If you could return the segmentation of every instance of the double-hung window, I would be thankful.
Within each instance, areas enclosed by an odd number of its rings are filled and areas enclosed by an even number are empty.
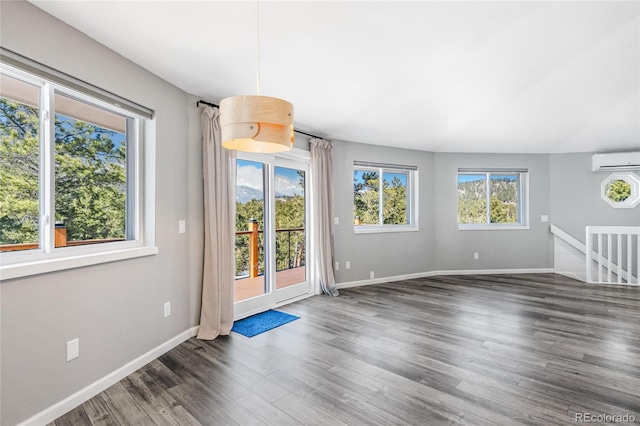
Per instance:
[[[458,169],[458,219],[459,229],[528,229],[527,183],[528,171],[524,169]]]
[[[125,101],[92,87],[51,70],[40,72],[26,64],[28,71],[6,62],[3,50],[0,78],[0,212],[0,251],[3,279],[149,254],[157,251],[144,236],[144,192],[142,171],[144,128],[152,113],[144,108],[122,107]],[[152,250],[139,251],[145,245]]]
[[[353,173],[354,219],[354,229],[355,233],[402,231],[418,230],[417,215],[417,168],[413,166],[355,162]]]

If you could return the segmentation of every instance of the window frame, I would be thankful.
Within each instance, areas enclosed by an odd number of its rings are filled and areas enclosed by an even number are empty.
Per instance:
[[[629,172],[614,172],[601,182],[601,199],[607,203],[610,206],[614,208],[633,208],[640,204],[640,177],[633,172],[627,171]],[[626,199],[620,202],[616,202],[609,198],[608,195],[609,185],[618,180],[623,181],[629,185],[631,190],[631,195]]]
[[[14,53],[7,62],[6,50],[2,49],[0,59],[0,71],[6,75],[39,87],[39,187],[39,215],[38,248],[8,252],[0,252],[0,281],[78,267],[157,254],[159,250],[155,246],[155,220],[154,215],[155,187],[155,123],[152,110],[141,109],[139,113],[135,108],[125,108],[120,105],[133,104],[114,95],[107,102],[102,97],[95,97],[95,92],[109,93],[97,88],[93,90],[81,90],[89,83],[74,84],[73,78],[65,75],[70,80],[69,84],[61,84],[59,80],[46,78],[54,73],[64,75],[54,70],[36,74],[25,57],[25,67],[17,67]],[[55,248],[55,94],[59,94],[125,117],[127,133],[126,137],[127,149],[125,164],[127,176],[126,189],[126,209],[125,241],[110,242]]]
[[[528,169],[514,168],[459,168],[456,174],[456,195],[458,187],[460,175],[485,175],[486,218],[486,222],[475,224],[464,224],[459,222],[459,198],[457,198],[456,209],[458,226],[458,230],[526,230],[530,229],[529,220],[529,173]],[[490,222],[491,175],[518,175],[518,200],[517,207],[519,222],[515,223],[494,223]]]
[[[358,161],[354,161],[354,165],[352,171],[352,182],[355,171],[369,171],[378,172],[379,176],[379,182],[378,193],[379,199],[378,224],[374,225],[355,225],[355,215],[352,217],[354,233],[357,234],[378,233],[395,232],[415,232],[419,231],[418,218],[418,169],[416,166],[378,163],[373,163]],[[407,203],[406,214],[408,223],[404,224],[384,224],[384,195],[383,186],[385,173],[401,173],[407,175],[407,182],[406,186],[407,196]],[[354,211],[355,203],[355,196],[352,185],[352,211]]]

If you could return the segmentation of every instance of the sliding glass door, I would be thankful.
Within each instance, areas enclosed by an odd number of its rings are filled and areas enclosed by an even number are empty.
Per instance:
[[[238,153],[236,185],[236,234],[235,257],[236,274],[235,287],[235,317],[239,318],[271,308],[283,301],[306,294],[310,291],[307,263],[308,229],[308,163],[300,161],[265,155]]]

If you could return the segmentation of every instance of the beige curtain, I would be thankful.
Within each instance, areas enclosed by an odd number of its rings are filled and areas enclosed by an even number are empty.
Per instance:
[[[311,165],[313,204],[313,233],[316,240],[316,254],[315,263],[318,277],[323,293],[335,296],[339,295],[335,282],[335,277],[333,268],[334,260],[334,234],[333,219],[334,213],[332,149],[332,142],[321,139],[314,138],[310,140],[311,156]]]
[[[235,236],[235,197],[236,151],[224,149],[221,144],[219,113],[217,108],[208,107],[203,110],[201,117],[203,140],[204,213],[205,236],[201,315],[198,339],[211,340],[220,335],[228,335],[233,324],[234,282],[235,277],[234,258]]]

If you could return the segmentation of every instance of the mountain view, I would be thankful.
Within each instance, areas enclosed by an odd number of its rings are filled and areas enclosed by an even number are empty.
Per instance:
[[[458,224],[478,224],[487,223],[487,210],[486,201],[487,181],[485,175],[460,175],[458,183]],[[490,198],[490,223],[518,223],[518,181],[516,175],[491,175],[489,182]]]

